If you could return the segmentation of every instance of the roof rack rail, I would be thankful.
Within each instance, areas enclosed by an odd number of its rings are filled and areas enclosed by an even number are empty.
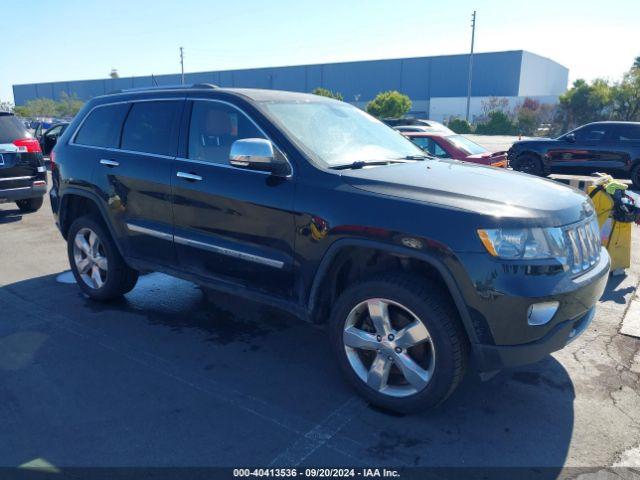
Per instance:
[[[115,94],[131,92],[151,91],[158,90],[175,90],[192,88],[205,89],[215,89],[220,88],[216,85],[211,83],[196,83],[198,84],[174,85],[162,85],[152,86],[138,87],[123,89],[119,89],[111,91],[107,93],[108,95]]]

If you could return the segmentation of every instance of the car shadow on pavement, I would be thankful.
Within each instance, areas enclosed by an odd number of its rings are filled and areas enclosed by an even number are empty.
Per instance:
[[[22,220],[22,212],[18,209],[12,209],[10,210],[0,209],[0,224],[6,224],[16,222]]]
[[[0,453],[0,465],[18,464],[43,455],[55,465],[117,464],[156,465],[160,458],[165,465],[233,465],[236,457],[252,464],[267,466],[280,450],[302,438],[322,438],[301,464],[317,466],[362,466],[529,467],[537,470],[538,478],[555,478],[565,463],[574,425],[574,387],[565,367],[552,357],[530,366],[508,370],[483,383],[470,373],[455,393],[440,408],[412,415],[399,415],[373,408],[358,399],[341,377],[324,330],[276,310],[219,294],[206,294],[196,285],[159,274],[144,275],[135,289],[121,300],[104,304],[90,301],[62,274],[36,278],[0,287],[0,342],[9,355],[0,354],[0,389],[12,400],[13,426],[0,435],[0,444],[13,441],[13,448]],[[288,438],[281,448],[275,442],[283,425]],[[182,425],[192,425],[190,435],[175,438]],[[60,435],[60,418],[74,435]],[[155,427],[151,430],[138,423],[140,414]],[[214,418],[228,427],[218,429],[207,424]],[[263,419],[274,429],[265,439]],[[215,455],[207,445],[224,445]],[[342,427],[331,430],[337,414]],[[84,441],[82,450],[76,446],[78,436]],[[229,432],[242,432],[241,440]]]

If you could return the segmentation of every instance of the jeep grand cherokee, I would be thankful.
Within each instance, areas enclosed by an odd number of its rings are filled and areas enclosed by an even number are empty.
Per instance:
[[[81,290],[95,300],[110,300],[133,290],[140,272],[159,271],[284,309],[308,321],[327,324],[339,364],[349,382],[370,402],[402,412],[434,406],[452,394],[469,363],[484,376],[508,366],[534,362],[563,347],[588,327],[609,275],[609,256],[601,246],[591,200],[579,191],[534,176],[452,160],[431,158],[400,134],[352,105],[314,95],[264,90],[218,88],[209,84],[190,87],[125,91],[96,98],[86,104],[57,143],[50,198],[56,222],[67,243],[71,268]]]

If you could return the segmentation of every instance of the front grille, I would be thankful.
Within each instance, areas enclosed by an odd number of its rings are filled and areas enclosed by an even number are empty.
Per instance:
[[[588,270],[592,267],[599,261],[601,244],[600,235],[597,219],[594,216],[582,222],[568,226],[564,229],[565,239],[569,248],[569,253],[568,264],[573,274],[579,274]]]

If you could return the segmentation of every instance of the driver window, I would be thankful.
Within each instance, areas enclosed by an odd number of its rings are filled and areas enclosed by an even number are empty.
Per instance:
[[[61,126],[57,126],[48,131],[45,135],[48,137],[50,137],[59,136],[61,132],[62,128]]]
[[[599,142],[604,140],[606,136],[606,130],[605,126],[601,125],[590,125],[592,126],[587,126],[575,132],[575,137],[577,141],[584,142]]]
[[[212,163],[228,165],[231,146],[237,139],[254,138],[265,138],[251,121],[243,114],[231,106],[212,101],[194,101],[191,116],[189,134],[188,155],[189,159],[211,162]]]

